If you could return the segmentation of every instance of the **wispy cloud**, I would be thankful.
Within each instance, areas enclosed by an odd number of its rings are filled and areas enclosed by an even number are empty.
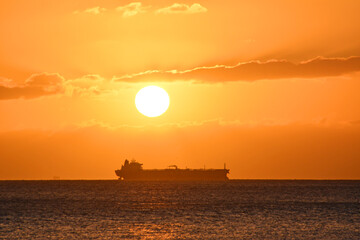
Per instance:
[[[84,13],[90,14],[97,15],[101,13],[106,11],[106,8],[102,8],[98,6],[95,7],[86,9],[82,11],[76,11],[72,12],[75,14]]]
[[[351,72],[360,71],[360,56],[344,58],[326,58],[320,57],[296,64],[285,60],[273,60],[264,62],[254,61],[240,63],[234,66],[218,65],[208,67],[204,66],[182,71],[176,70],[165,71],[159,70],[150,70],[134,74],[122,76],[114,79],[114,81],[140,82],[153,81],[164,81],[187,80],[192,80],[204,82],[218,82],[241,81],[252,81],[264,79],[302,78],[313,78],[320,77],[337,76]]]
[[[150,9],[150,6],[143,7],[141,2],[133,2],[124,6],[120,6],[115,9],[117,10],[115,11],[122,12],[122,16],[126,18],[127,17],[135,16],[135,15],[146,12],[149,7]]]
[[[174,3],[173,5],[159,9],[155,12],[158,14],[190,14],[207,12],[208,11],[207,8],[204,7],[198,3],[195,3],[191,5],[189,5],[182,3]]]
[[[198,3],[194,3],[190,5],[182,3],[175,3],[170,6],[158,9],[154,11],[157,14],[190,14],[208,12],[207,8]],[[115,11],[122,13],[122,17],[126,18],[141,14],[142,13],[146,13],[151,6],[145,6],[140,2],[133,2],[126,5],[117,7],[116,6]],[[84,13],[89,14],[98,15],[108,10],[99,6],[89,8],[81,11],[77,10],[72,13],[76,14]]]

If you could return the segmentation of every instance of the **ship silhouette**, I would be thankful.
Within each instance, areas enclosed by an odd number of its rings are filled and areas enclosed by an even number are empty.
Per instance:
[[[224,169],[185,169],[179,169],[176,165],[172,165],[165,169],[143,169],[142,164],[134,160],[130,162],[126,159],[124,163],[121,167],[121,169],[115,170],[116,175],[118,176],[120,180],[133,181],[225,181],[230,179],[227,176],[230,170],[224,165]]]

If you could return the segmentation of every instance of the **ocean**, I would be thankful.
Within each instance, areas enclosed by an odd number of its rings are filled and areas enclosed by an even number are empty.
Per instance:
[[[52,181],[0,181],[0,239],[7,239],[360,239],[360,181],[257,180],[231,180],[227,182],[125,182],[114,180],[82,180],[78,181],[54,180]]]

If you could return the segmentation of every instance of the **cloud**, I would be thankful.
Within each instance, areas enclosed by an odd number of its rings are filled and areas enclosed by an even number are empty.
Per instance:
[[[150,70],[143,72],[114,78],[114,81],[135,82],[158,81],[192,80],[203,82],[219,82],[242,81],[252,81],[266,79],[300,78],[311,78],[322,77],[337,76],[356,71],[360,71],[360,59],[359,55],[354,57],[344,58],[326,58],[320,57],[299,63],[299,64],[292,63],[286,60],[273,60],[264,62],[256,61],[252,61],[238,64],[234,66],[218,65],[210,67],[198,67],[188,70],[181,71],[177,70],[164,71],[160,70]]]
[[[97,86],[103,84],[105,81],[105,79],[99,75],[93,74],[87,74],[89,75],[85,75],[79,78],[78,78],[67,80],[66,84],[84,88],[88,88],[93,86]]]
[[[206,8],[202,6],[198,3],[195,3],[190,6],[186,4],[180,3],[174,3],[173,5],[163,8],[157,10],[156,13],[159,14],[190,14],[207,12],[207,8]]]
[[[23,98],[27,99],[39,97],[47,95],[51,95],[63,92],[64,88],[63,86],[65,79],[60,75],[56,73],[42,73],[38,74],[34,74],[27,79],[24,84],[19,84],[9,80],[0,79],[0,100],[12,99]]]
[[[0,87],[10,87],[14,86],[14,84],[12,80],[7,78],[1,77],[0,78]]]
[[[16,82],[10,79],[0,77],[0,100],[17,99],[21,98],[24,99],[30,99],[57,94],[62,94],[66,96],[73,97],[96,96],[102,94],[117,94],[117,91],[112,82],[106,80],[102,77],[98,75],[92,74],[85,75],[81,77],[72,79],[66,79],[57,73],[38,73],[31,76],[22,83]]]
[[[121,12],[122,12],[122,15],[124,18],[134,16],[138,14],[146,12],[146,8],[147,9],[151,6],[146,7],[142,6],[142,3],[140,2],[133,2],[124,6],[120,6],[116,8],[116,11]]]
[[[84,11],[75,11],[73,12],[74,14],[85,13],[97,15],[101,13],[106,11],[106,8],[102,8],[98,6],[96,7],[95,7],[83,10]]]
[[[97,74],[89,74],[79,77],[80,78],[69,79],[65,82],[64,86],[66,91],[64,92],[66,96],[79,97],[91,96],[108,95],[118,95],[118,84],[110,81]]]
[[[207,12],[207,9],[198,3],[195,3],[191,5],[180,3],[174,3],[173,5],[163,8],[159,9],[154,12],[157,14],[192,14],[196,13]],[[143,6],[141,2],[133,2],[126,5],[115,8],[115,11],[122,13],[122,17],[126,18],[131,17],[137,15],[141,13],[145,13],[151,6]],[[98,15],[106,11],[108,9],[97,6],[95,7],[86,9],[82,11],[77,11],[72,12],[75,14],[85,13],[89,14]]]
[[[25,86],[30,87],[38,87],[43,89],[48,92],[57,92],[62,89],[65,80],[60,74],[56,73],[42,73],[38,74],[34,74],[28,78],[25,82]]]

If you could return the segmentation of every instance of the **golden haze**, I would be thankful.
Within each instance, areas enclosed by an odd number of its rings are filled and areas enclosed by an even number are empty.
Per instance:
[[[271,178],[360,179],[360,94],[360,28],[359,1],[299,1],[183,1],[174,7],[172,1],[148,1],[135,4],[113,0],[91,1],[14,1],[0,2],[0,34],[0,66],[0,179],[50,179],[56,176],[66,179],[116,178],[113,170],[119,167],[124,158],[137,158],[147,168],[163,168],[171,164],[192,168],[222,168],[224,161],[231,170],[229,178]],[[171,107],[159,118],[146,118],[135,109],[134,99],[136,94],[142,87],[153,85],[165,88],[171,99]]]

